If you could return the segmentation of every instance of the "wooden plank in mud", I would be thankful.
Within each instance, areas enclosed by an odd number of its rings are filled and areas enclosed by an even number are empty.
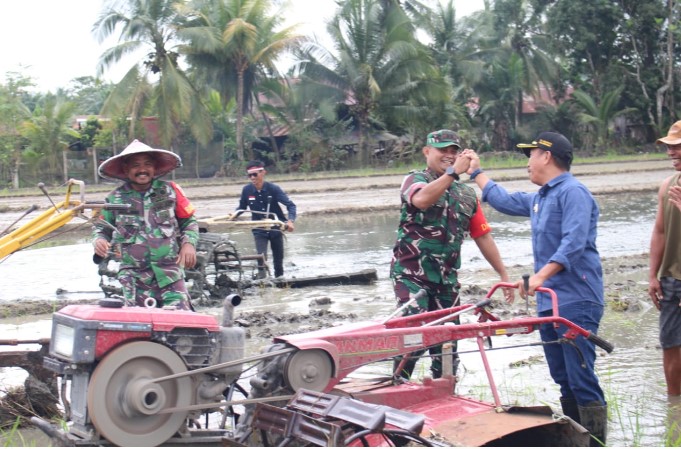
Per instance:
[[[273,283],[275,287],[301,288],[305,287],[318,286],[343,285],[369,285],[377,280],[377,273],[375,269],[367,269],[356,272],[339,274],[325,275],[321,275],[309,277],[301,277],[285,278],[285,277],[270,279],[269,281]]]

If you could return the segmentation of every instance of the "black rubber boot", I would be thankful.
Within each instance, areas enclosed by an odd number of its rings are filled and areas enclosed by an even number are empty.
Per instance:
[[[564,415],[567,416],[580,425],[580,416],[577,403],[574,398],[569,398],[561,397],[560,400],[562,410]]]
[[[594,402],[584,406],[578,406],[580,418],[580,424],[590,432],[592,437],[590,446],[594,447],[605,446],[606,443],[608,419],[607,414],[607,405],[603,405],[598,402]]]
[[[431,374],[433,379],[438,379],[442,377],[442,371],[441,367],[442,365],[441,358],[434,358],[434,362],[431,366]],[[458,369],[460,363],[460,359],[457,352],[452,354],[452,376],[456,377]]]
[[[400,373],[396,374],[406,380],[409,380],[412,374],[418,360],[418,357],[413,354],[407,354],[407,360]],[[399,365],[402,360],[402,356],[393,358],[393,372],[395,372]]]

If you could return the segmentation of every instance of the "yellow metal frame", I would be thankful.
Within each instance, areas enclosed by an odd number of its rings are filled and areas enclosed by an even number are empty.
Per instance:
[[[4,236],[0,237],[0,258],[3,258],[34,243],[39,239],[56,230],[64,226],[75,217],[82,216],[82,212],[86,209],[93,209],[93,216],[100,210],[105,207],[105,203],[85,203],[84,198],[84,181],[70,179],[67,183],[67,189],[64,201],[58,203],[23,225],[8,234]],[[74,185],[79,185],[80,201],[71,199],[72,189]]]
[[[34,243],[45,236],[69,223],[74,217],[80,217],[86,220],[91,219],[82,215],[85,209],[93,210],[92,218],[102,209],[107,207],[107,203],[86,203],[84,199],[85,193],[85,182],[71,179],[67,183],[67,189],[64,201],[57,203],[36,217],[6,235],[0,237],[0,259],[5,257]],[[277,219],[249,220],[238,220],[234,214],[198,220],[204,225],[219,225],[231,228],[268,228],[272,226],[278,226],[284,231],[285,223]],[[71,199],[73,186],[79,186],[80,201]],[[238,211],[249,213],[250,211]]]

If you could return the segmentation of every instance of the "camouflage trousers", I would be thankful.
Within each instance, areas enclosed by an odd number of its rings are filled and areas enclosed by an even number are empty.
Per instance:
[[[428,296],[419,300],[405,309],[403,316],[407,316],[451,307],[459,304],[458,286],[427,283],[417,283],[409,279],[402,278],[394,280],[394,291],[400,307],[422,289],[426,290]],[[431,372],[433,378],[440,378],[442,374],[442,344],[428,349],[431,359]],[[400,372],[396,374],[406,379],[410,378],[418,360],[427,351],[425,349],[405,355],[406,361]],[[457,340],[452,342],[454,353],[452,359],[453,374],[456,375],[459,363],[459,358],[457,352]],[[394,359],[394,367],[396,371],[402,360],[402,356]],[[459,325],[459,317],[452,321]]]
[[[136,270],[124,269],[119,272],[117,278],[121,285],[126,303],[143,307],[147,307],[147,302],[150,298],[156,301],[156,307],[173,307],[180,310],[194,310],[191,306],[189,293],[183,278],[164,287],[159,287],[152,269],[141,270]]]

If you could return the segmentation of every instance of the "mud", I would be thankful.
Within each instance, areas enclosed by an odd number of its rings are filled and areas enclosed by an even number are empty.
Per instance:
[[[268,180],[280,183],[297,204],[299,220],[304,220],[306,215],[366,212],[376,210],[399,209],[398,189],[404,175],[380,175],[360,177],[342,177],[331,175],[326,179],[318,176],[301,178],[268,176]],[[640,161],[574,165],[571,171],[595,194],[609,194],[615,192],[655,191],[663,179],[671,173],[669,160],[642,160]],[[614,310],[626,310],[638,307],[634,290],[641,290],[639,283],[647,281],[647,253],[636,257],[626,256],[603,260],[607,299]],[[188,180],[183,183],[185,192],[195,205],[198,217],[203,218],[225,215],[235,208],[243,184],[239,180],[223,179],[221,180]],[[92,302],[88,300],[75,301],[71,299],[49,301],[15,300],[10,303],[0,302],[0,318],[48,314],[68,304]],[[49,207],[49,201],[43,196],[29,192],[21,196],[8,196],[2,198],[3,207],[0,211],[0,229],[7,227],[21,216],[20,212],[35,204],[40,205],[41,209]],[[528,181],[525,168],[491,170],[487,171],[491,178],[502,181],[504,186],[510,191],[522,190],[533,191],[537,188]],[[111,186],[87,186],[86,201],[101,200]],[[315,322],[315,326],[324,326],[343,317],[321,315],[314,320],[324,320],[323,324]],[[533,271],[531,266],[511,267],[511,272],[517,275]],[[479,295],[474,286],[463,286],[462,301],[474,293]],[[261,322],[264,317],[249,318],[250,327],[262,327]],[[303,315],[292,319],[308,324],[310,318]],[[79,226],[79,221],[74,219],[69,226]],[[324,304],[311,306],[323,309]],[[505,313],[501,304],[500,313]],[[18,223],[26,222],[27,217]]]
[[[237,309],[234,323],[247,329],[247,336],[266,339],[287,333],[312,331],[358,319],[368,319],[372,316],[363,316],[361,308],[357,308],[357,313],[340,313],[326,310],[331,301],[327,298],[314,298],[310,302],[311,313],[282,313],[274,314],[260,311],[242,312]],[[647,283],[648,254],[644,253],[636,256],[628,256],[603,259],[603,266],[607,308],[616,311],[640,311],[646,304],[641,301],[642,283]],[[69,304],[91,304],[97,301],[91,300],[18,300],[10,302],[0,302],[0,318],[14,318],[49,314]],[[504,317],[525,313],[526,303],[517,296],[515,303],[511,305],[494,298],[491,307],[496,315]],[[462,303],[469,303],[480,299],[486,295],[487,291],[483,286],[472,284],[463,286],[460,293]],[[515,265],[509,268],[509,274],[514,279],[519,278],[524,273],[531,272],[532,266]],[[528,304],[531,309],[534,305],[532,297]]]

